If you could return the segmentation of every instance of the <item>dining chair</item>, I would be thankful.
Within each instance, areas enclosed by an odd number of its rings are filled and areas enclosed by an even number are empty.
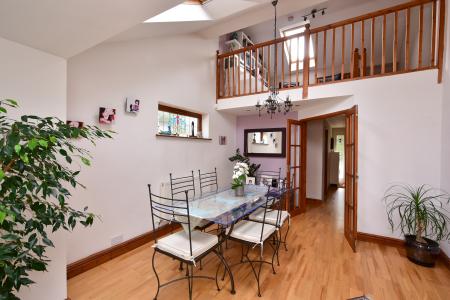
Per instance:
[[[181,225],[184,229],[155,240],[154,251],[152,258],[152,268],[155,274],[157,281],[157,291],[154,299],[156,300],[159,294],[160,289],[172,283],[184,280],[188,280],[188,287],[189,299],[192,299],[193,285],[194,278],[208,279],[215,280],[217,289],[220,291],[217,272],[215,277],[201,276],[194,276],[194,265],[210,253],[214,253],[219,259],[230,276],[232,276],[230,269],[219,249],[221,243],[216,235],[211,234],[191,229],[191,222],[189,212],[189,200],[188,196],[189,190],[185,190],[179,197],[183,199],[166,198],[152,193],[151,184],[148,185],[153,228],[156,229],[155,224],[155,220],[163,220]],[[185,276],[161,284],[155,265],[155,260],[156,252],[165,255],[179,261],[187,266],[187,271]],[[176,216],[172,220],[171,216]],[[232,287],[232,292],[234,291],[234,287]]]
[[[277,199],[280,209],[268,209],[266,216],[266,222],[277,227],[280,235],[279,242],[283,244],[286,252],[287,250],[287,236],[289,232],[290,228],[290,215],[288,211],[283,209],[286,205],[282,205],[282,201],[286,199],[288,193],[287,188],[287,183],[285,178],[281,184],[281,167],[278,171],[261,171],[260,175],[261,174],[265,174],[273,179],[276,179],[278,183],[278,187],[273,187],[271,183],[268,183],[269,190],[268,195],[276,199]],[[254,212],[254,213],[249,216],[249,219],[253,221],[260,222],[263,220],[264,215],[264,211],[261,207]],[[287,221],[288,226],[283,238],[281,236],[281,230],[286,221]],[[278,217],[278,212],[281,214]],[[279,258],[277,261],[279,262]]]
[[[169,174],[170,178],[170,182],[171,192],[172,198],[180,194],[182,194],[186,191],[188,191],[189,200],[195,197],[195,189],[194,172],[192,169],[191,174],[191,175],[175,178],[172,173]]]
[[[169,174],[170,180],[171,194],[173,198],[180,194],[182,194],[186,191],[188,191],[188,199],[193,200],[196,194],[195,191],[195,187],[194,172],[192,169],[191,175],[180,177],[175,178],[172,173]],[[207,221],[203,221],[195,228],[203,231],[213,223]],[[179,270],[182,271],[183,269],[183,264],[184,263],[180,262]],[[203,266],[201,260],[200,262],[200,270]]]
[[[281,176],[281,169],[280,167],[277,171],[269,170],[262,170],[257,172],[256,175],[256,183],[259,184],[264,183],[264,179],[265,180],[271,181],[264,185],[271,185],[275,187],[279,185],[280,184]]]
[[[206,193],[211,192],[217,192],[218,190],[218,182],[217,171],[215,167],[214,170],[215,171],[203,173],[202,174],[200,170],[198,170],[199,175],[199,179],[200,193],[201,195],[206,192]]]
[[[266,216],[269,209],[273,208],[276,201],[276,199],[267,195],[265,201],[261,208],[263,211],[263,217],[261,222],[257,222],[250,220],[241,220],[232,227],[228,229],[229,233],[228,239],[240,243],[242,246],[241,262],[237,264],[246,263],[250,263],[252,270],[257,282],[258,292],[258,296],[261,297],[260,283],[262,264],[270,264],[272,267],[273,274],[276,274],[274,263],[274,259],[277,255],[280,246],[280,242],[273,243],[268,243],[272,248],[274,252],[273,253],[271,262],[265,261],[263,255],[264,243],[269,240],[274,239],[278,241],[277,228],[276,226],[268,222]],[[259,246],[260,250],[259,260],[251,260],[248,255],[249,250]],[[244,252],[244,246],[248,247]]]

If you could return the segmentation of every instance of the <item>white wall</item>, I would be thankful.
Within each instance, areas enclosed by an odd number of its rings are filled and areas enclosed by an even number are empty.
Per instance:
[[[322,119],[317,121],[312,121],[307,123],[307,168],[306,172],[307,182],[306,197],[312,199],[323,200],[323,167],[324,163],[323,158],[323,153],[325,145],[324,142],[324,123]]]
[[[192,170],[211,170],[217,166],[220,186],[228,186],[231,180],[231,164],[228,160],[235,150],[235,117],[217,113],[214,108],[215,102],[215,52],[218,40],[206,40],[192,36],[140,40],[128,42],[103,44],[68,60],[68,118],[96,125],[99,106],[117,108],[117,121],[108,128],[118,132],[113,141],[100,142],[94,150],[93,166],[82,171],[80,180],[89,188],[83,191],[78,191],[74,197],[81,206],[88,205],[93,212],[101,215],[101,220],[97,220],[92,228],[77,230],[68,241],[68,261],[72,262],[109,247],[113,237],[120,236],[127,240],[152,229],[147,184],[152,184],[158,193],[161,182],[168,182],[170,172],[185,177]],[[211,141],[197,141],[155,137],[157,130],[157,110],[158,100],[167,103],[208,114]],[[138,115],[127,115],[124,111],[124,103],[126,96],[141,99],[141,110]],[[218,135],[227,136],[227,146],[219,146]]]
[[[347,109],[357,104],[359,109],[359,185],[358,230],[362,232],[395,237],[402,237],[399,232],[391,233],[382,199],[384,192],[392,182],[404,182],[412,184],[420,184],[427,183],[438,188],[441,184],[441,151],[442,85],[437,84],[437,69],[419,72],[339,83],[309,88],[309,98],[315,100],[301,100],[301,90],[290,90],[286,92],[280,92],[280,97],[284,97],[288,92],[295,104],[299,104],[299,119]],[[249,107],[258,101],[258,95],[222,100],[219,106],[225,110],[239,107]]]
[[[450,6],[447,0],[446,27],[445,58],[444,62],[443,95],[442,122],[442,148],[441,187],[441,188],[450,193],[450,137],[450,68],[450,24],[449,20],[450,10]],[[441,246],[445,253],[450,257],[450,243],[442,241]],[[450,212],[450,204],[446,207]]]
[[[64,120],[66,116],[66,61],[58,57],[0,38],[0,99],[10,98],[18,100],[21,108],[17,111],[11,110],[10,116],[16,117],[23,114],[31,114],[43,116],[55,116]],[[37,272],[30,275],[37,284],[29,288],[23,287],[20,293],[21,299],[45,300],[52,299],[65,299],[67,295],[66,290],[66,242],[64,233],[58,233],[53,238],[56,248],[48,250],[47,255],[52,261],[49,265],[47,273]]]

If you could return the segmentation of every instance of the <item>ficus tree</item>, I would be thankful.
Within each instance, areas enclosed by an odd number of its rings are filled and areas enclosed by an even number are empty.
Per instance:
[[[88,151],[76,145],[76,139],[84,139],[94,143],[97,139],[111,138],[112,132],[102,130],[95,126],[85,126],[81,128],[73,128],[58,118],[52,117],[43,118],[26,114],[17,120],[9,118],[7,109],[19,106],[16,101],[8,99],[0,102],[0,259],[0,299],[18,299],[17,294],[21,287],[34,284],[29,275],[31,271],[45,271],[50,260],[46,255],[47,247],[54,247],[50,233],[60,230],[73,230],[78,223],[84,226],[90,226],[96,217],[86,209],[78,210],[71,207],[68,201],[71,195],[70,189],[84,186],[77,181],[82,164],[89,166],[91,157]]]

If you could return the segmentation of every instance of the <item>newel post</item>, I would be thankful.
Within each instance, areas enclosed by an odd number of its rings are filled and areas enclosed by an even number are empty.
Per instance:
[[[310,52],[309,54],[310,46],[310,24],[305,24],[304,40],[305,38],[304,47],[303,70],[303,91],[302,98],[304,99],[308,98],[309,77],[310,59]]]

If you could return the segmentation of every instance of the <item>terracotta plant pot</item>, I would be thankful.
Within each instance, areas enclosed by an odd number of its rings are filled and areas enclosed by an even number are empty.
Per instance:
[[[416,235],[405,235],[405,239],[406,243],[405,243],[407,254],[408,259],[413,262],[419,265],[427,267],[434,267],[436,261],[439,255],[440,251],[439,244],[431,239],[424,238],[427,243],[421,243],[416,240]]]

